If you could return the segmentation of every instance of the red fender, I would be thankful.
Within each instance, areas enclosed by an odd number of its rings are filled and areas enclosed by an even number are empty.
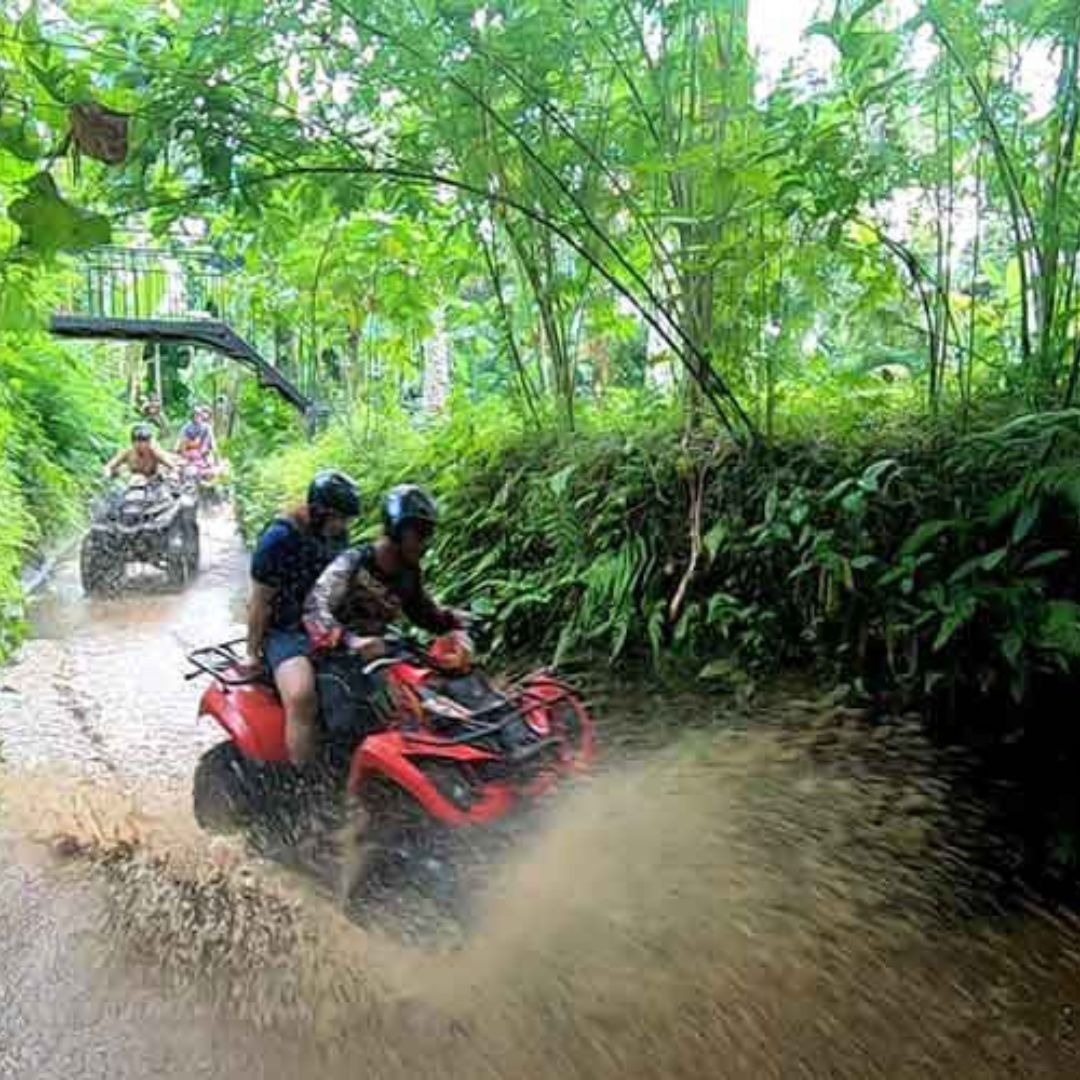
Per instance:
[[[434,782],[416,763],[416,759],[462,763],[495,760],[491,755],[467,746],[440,746],[434,742],[418,753],[418,744],[395,729],[368,736],[354,754],[350,768],[348,791],[355,796],[374,778],[381,778],[394,783],[415,799],[431,817],[444,824],[454,827],[491,823],[506,815],[518,799],[514,791],[508,784],[489,782],[478,788],[479,798],[468,810],[461,809],[442,794]]]
[[[597,754],[595,724],[580,699],[570,688],[555,677],[544,673],[539,673],[526,677],[519,692],[521,696],[521,707],[526,715],[535,710],[530,708],[533,703],[547,712],[549,725],[557,707],[570,707],[577,716],[581,730],[580,744],[575,747],[568,746],[563,758],[564,764],[570,772],[586,772],[595,762]]]
[[[204,693],[200,702],[200,716],[206,716],[218,723],[228,734],[245,758],[269,764],[288,764],[289,758],[285,737],[285,721],[284,710],[276,693],[265,685],[253,684],[227,688],[214,683]]]

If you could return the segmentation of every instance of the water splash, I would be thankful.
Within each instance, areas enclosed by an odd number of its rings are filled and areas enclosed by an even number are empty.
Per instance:
[[[568,795],[482,886],[475,930],[458,949],[418,950],[352,925],[301,880],[251,858],[241,846],[200,837],[172,791],[118,793],[100,785],[50,798],[55,814],[27,798],[34,833],[106,897],[98,944],[115,952],[115,962],[154,964],[171,991],[207,1003],[241,1029],[284,1035],[291,1059],[334,1076],[354,1075],[358,1061],[374,1076],[985,1076],[1078,1074],[1071,1011],[1080,1005],[1079,934],[1070,923],[1032,915],[970,920],[969,891],[977,877],[965,838],[979,827],[977,811],[957,803],[945,769],[911,724],[868,729],[864,719],[791,702],[773,711],[771,725],[736,734],[699,733],[634,765],[617,768]],[[33,788],[19,782],[1,795],[9,814]],[[221,1076],[238,1063],[224,1052]]]

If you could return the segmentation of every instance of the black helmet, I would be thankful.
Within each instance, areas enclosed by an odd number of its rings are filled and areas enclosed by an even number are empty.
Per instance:
[[[395,487],[386,496],[383,508],[383,522],[386,533],[395,540],[400,540],[404,528],[411,524],[426,524],[432,533],[438,521],[438,508],[431,496],[417,485],[406,484]]]
[[[149,425],[145,424],[136,424],[131,431],[131,438],[133,442],[138,441],[148,441],[152,439],[152,431]]]
[[[339,471],[325,470],[319,472],[308,487],[307,502],[309,507],[339,514],[345,517],[357,517],[360,512],[360,493],[357,485],[349,476]]]

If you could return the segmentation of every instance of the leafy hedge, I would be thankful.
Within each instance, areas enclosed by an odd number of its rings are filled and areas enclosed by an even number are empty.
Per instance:
[[[392,484],[409,479],[429,484],[442,499],[445,517],[431,565],[433,585],[450,602],[468,601],[493,613],[499,648],[651,663],[740,692],[784,666],[809,664],[850,683],[889,709],[919,708],[941,735],[961,736],[1002,805],[1002,826],[1026,879],[1080,890],[1080,732],[1061,703],[1075,687],[1080,649],[1080,411],[1025,416],[968,438],[910,428],[856,443],[783,442],[768,452],[742,456],[720,437],[687,439],[672,415],[628,410],[588,416],[576,437],[527,433],[511,418],[493,408],[466,411],[423,433],[398,424],[339,423],[318,441],[279,450],[238,475],[241,517],[249,536],[280,506],[297,499],[316,468],[335,463],[360,478],[369,502],[367,528],[375,528],[377,496]]]
[[[51,540],[73,529],[80,521],[90,488],[97,480],[101,462],[112,450],[120,427],[121,407],[94,352],[70,350],[34,331],[0,334],[0,507],[0,660],[18,643],[22,627],[21,571],[25,561]]]
[[[16,643],[21,624],[21,593],[19,578],[22,561],[23,539],[29,527],[29,520],[22,504],[18,482],[13,470],[6,458],[0,458],[0,503],[4,508],[4,513],[0,515],[0,659],[8,654]],[[6,445],[12,437],[13,424],[10,416],[0,410],[0,445]]]
[[[672,415],[624,411],[589,417],[575,437],[529,433],[493,407],[460,411],[452,420],[423,433],[395,423],[372,434],[359,418],[336,425],[316,442],[279,451],[239,477],[241,518],[249,532],[301,491],[316,468],[334,463],[360,479],[374,515],[378,494],[406,478],[431,485],[443,502],[445,518],[432,562],[433,579],[445,595],[492,612],[502,648],[694,662],[706,678],[739,678],[738,672],[813,661],[847,672],[872,688],[927,702],[998,693],[1022,702],[1039,676],[1071,675],[1080,656],[1080,607],[1076,593],[1080,506],[1080,412],[1032,415],[961,441],[905,431],[899,445],[832,446],[792,441],[748,457],[717,437],[686,438]]]

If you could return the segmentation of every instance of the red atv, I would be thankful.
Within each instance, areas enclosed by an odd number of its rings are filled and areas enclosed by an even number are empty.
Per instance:
[[[330,781],[332,800],[363,819],[362,841],[388,858],[364,861],[367,868],[386,865],[429,854],[433,836],[497,822],[551,790],[562,778],[588,769],[595,757],[594,724],[579,697],[553,674],[541,670],[502,688],[472,666],[471,642],[457,632],[436,639],[429,649],[406,637],[391,638],[389,655],[366,665],[354,656],[330,654],[316,663],[326,749],[318,777]],[[281,827],[281,816],[311,775],[288,764],[283,708],[266,673],[244,671],[235,641],[190,652],[191,678],[207,673],[213,681],[200,700],[199,714],[220,724],[229,738],[202,755],[194,776],[194,811],[200,826],[213,831],[265,825]],[[352,710],[352,724],[340,722]]]

